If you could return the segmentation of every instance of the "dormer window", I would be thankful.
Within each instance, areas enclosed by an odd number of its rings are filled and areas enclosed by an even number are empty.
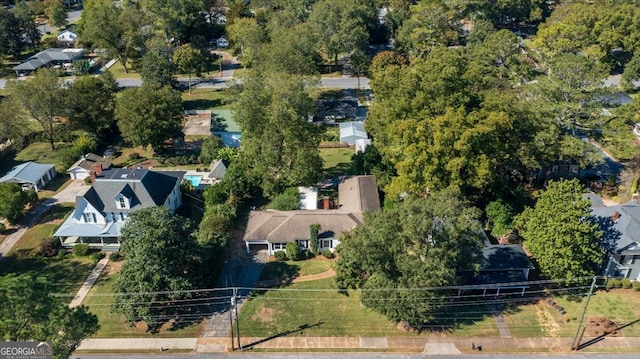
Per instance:
[[[131,199],[126,196],[127,195],[122,194],[118,194],[114,199],[115,199],[115,205],[117,209],[130,209],[131,205]]]
[[[96,221],[96,217],[94,213],[84,213],[83,216],[86,223],[95,223]]]

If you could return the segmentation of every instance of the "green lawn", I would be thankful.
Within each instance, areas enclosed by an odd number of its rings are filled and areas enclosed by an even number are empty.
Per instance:
[[[126,324],[117,316],[112,313],[111,306],[113,302],[113,283],[118,274],[107,275],[103,274],[97,281],[84,300],[83,304],[88,306],[90,311],[98,316],[100,327],[99,331],[92,337],[99,338],[117,338],[121,337],[132,338],[149,338],[153,337],[160,338],[189,338],[198,337],[202,328],[201,324],[197,323],[185,328],[173,330],[165,326],[156,334],[147,333],[144,329],[136,327],[132,328]]]
[[[38,198],[43,199],[50,198],[64,189],[70,184],[73,183],[68,175],[63,173],[59,173],[56,177],[45,186],[45,188],[38,192]]]
[[[596,292],[591,298],[587,312],[585,323],[588,323],[588,317],[603,316],[615,322],[618,326],[622,326],[640,319],[640,292],[636,292],[631,289],[627,290],[618,289],[609,292],[601,291]],[[565,308],[567,313],[564,317],[557,314],[559,322],[567,318],[570,319],[570,323],[566,325],[562,326],[561,335],[566,336],[574,335],[576,330],[577,321],[582,313],[586,298],[578,301],[572,297],[565,296],[555,298],[556,302]],[[640,321],[621,330],[624,336],[640,336]]]
[[[56,225],[43,223],[34,226],[26,231],[21,239],[0,263],[0,276],[11,273],[45,277],[55,293],[65,294],[65,300],[69,302],[86,279],[94,266],[88,257],[77,258],[69,255],[63,259],[53,258],[38,258],[34,256],[44,238],[51,237],[51,233]],[[46,221],[64,218],[73,208],[71,204],[55,205],[42,219]]]
[[[352,163],[351,158],[354,153],[352,149],[348,148],[320,148],[320,154],[324,164],[323,165],[324,177],[327,178],[335,177],[341,175],[347,175],[352,174],[351,163]]]
[[[361,305],[359,291],[350,291],[348,296],[339,294],[333,278],[296,283],[282,287],[284,290],[256,291],[251,298],[243,307],[240,314],[240,327],[246,336],[266,337],[284,333],[290,336],[371,336],[412,337],[420,335],[430,335],[403,331],[396,328],[396,324],[388,320],[383,316]],[[477,315],[480,310],[476,307],[463,307],[448,312],[446,318],[442,318],[441,323],[446,323],[450,336],[497,336],[498,332],[492,317],[485,314]],[[442,328],[437,322],[432,328],[440,335]]]
[[[185,91],[182,95],[184,110],[204,110],[216,108],[221,109],[227,108],[224,102],[224,90],[201,88],[192,89],[191,95]]]
[[[45,164],[56,164],[56,170],[60,173],[66,173],[68,163],[65,163],[65,149],[69,148],[73,146],[71,143],[64,143],[60,142],[55,144],[56,149],[52,151],[49,143],[39,142],[34,142],[18,153],[15,157],[15,161],[20,162],[33,161]]]
[[[127,68],[129,72],[125,73],[124,69],[120,61],[118,61],[109,68],[109,70],[116,79],[125,78],[134,78],[138,79],[141,78],[140,72],[129,64],[128,68]]]
[[[558,318],[559,312],[555,309],[541,301],[533,304],[514,306],[505,311],[503,315],[513,337],[557,337],[562,329],[562,327],[568,325]]]
[[[292,279],[296,277],[317,274],[325,272],[332,268],[333,261],[320,256],[312,259],[300,261],[272,261],[267,263],[264,267],[260,280],[287,279]]]

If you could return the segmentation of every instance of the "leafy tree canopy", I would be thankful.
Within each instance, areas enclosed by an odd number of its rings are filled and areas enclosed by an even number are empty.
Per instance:
[[[127,259],[113,286],[114,292],[117,293],[113,306],[115,313],[123,315],[126,322],[132,325],[137,321],[144,320],[150,328],[157,328],[165,322],[164,318],[169,318],[179,312],[164,313],[177,308],[167,309],[155,302],[187,298],[190,294],[177,292],[197,287],[199,262],[197,242],[191,235],[191,223],[188,219],[175,215],[171,215],[166,207],[154,207],[132,212],[127,223],[123,228],[121,236],[122,250]],[[170,294],[160,294],[156,292],[170,291]]]
[[[0,278],[0,301],[4,303],[0,307],[0,339],[15,341],[30,341],[37,340],[53,342],[53,351],[55,359],[68,358],[82,340],[96,333],[99,327],[97,317],[93,314],[88,312],[86,307],[82,306],[71,309],[60,297],[53,296],[45,278],[11,274]]]
[[[461,273],[466,270],[472,271],[477,270],[476,254],[483,244],[480,232],[479,211],[458,198],[459,192],[446,190],[424,198],[409,197],[392,208],[372,213],[366,213],[363,225],[344,235],[337,249],[339,256],[336,268],[338,287],[342,289],[363,288],[361,300],[364,305],[396,321],[403,321],[416,329],[433,319],[439,305],[444,300],[445,292],[436,290],[421,290],[419,288],[448,286],[461,284]]]
[[[21,218],[25,208],[25,205],[30,202],[31,195],[30,193],[34,191],[23,191],[19,185],[15,183],[0,183],[0,198],[3,198],[0,202],[0,218],[5,218],[11,224],[15,224]]]
[[[322,162],[317,147],[319,143],[318,128],[308,122],[308,118],[313,112],[313,102],[306,90],[306,84],[303,78],[291,75],[253,72],[240,86],[241,92],[234,99],[233,107],[234,117],[242,129],[244,158],[247,162],[249,177],[257,179],[266,196],[274,196],[290,186],[313,184],[321,172]]]
[[[155,148],[159,148],[164,142],[179,131],[181,127],[182,101],[180,93],[167,86],[161,87],[143,84],[143,87],[126,89],[117,99],[116,104],[115,115],[120,132],[126,141],[135,146],[139,145],[144,146],[150,145]]]
[[[605,252],[599,240],[602,234],[598,228],[598,224],[591,220],[590,215],[591,202],[582,196],[584,189],[577,179],[550,182],[546,190],[540,194],[534,207],[527,208],[523,213],[516,217],[515,222],[520,235],[524,238],[524,246],[536,260],[543,275],[553,279],[570,279],[596,274],[602,264]]]

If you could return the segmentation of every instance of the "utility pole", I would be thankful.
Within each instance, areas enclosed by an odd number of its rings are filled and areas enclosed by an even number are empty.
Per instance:
[[[231,338],[231,348],[233,352],[235,349],[233,325],[233,317],[232,310],[234,306],[235,299],[233,296],[230,300],[231,307],[229,309],[230,330]],[[226,280],[226,285],[228,290],[228,277]],[[225,260],[225,265],[226,267],[227,263]]]
[[[243,349],[241,343],[239,324],[238,316],[237,295],[237,289],[235,286],[233,289],[232,306],[234,310],[235,314],[236,330],[238,347],[241,352]],[[233,327],[232,330],[233,332]]]
[[[596,282],[597,276],[594,276],[592,282],[585,304],[576,332],[571,349],[577,351],[579,348],[580,343],[578,341],[578,335],[579,337],[581,327],[582,327],[589,303],[591,295],[592,295],[594,290],[596,286]]]

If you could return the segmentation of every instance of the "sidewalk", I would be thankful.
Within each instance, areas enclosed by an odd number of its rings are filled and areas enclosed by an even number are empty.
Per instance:
[[[80,305],[104,269],[109,261],[109,257],[105,257],[100,260],[96,265],[86,280],[81,287],[78,292],[74,297],[69,305],[69,308],[74,308]]]
[[[449,354],[454,350],[470,353],[480,346],[482,351],[487,353],[500,352],[570,352],[572,338],[396,338],[374,337],[291,337],[265,338],[243,337],[242,344],[245,349],[254,348],[282,350],[310,350],[317,349],[343,351],[347,349],[400,349],[408,351],[425,352],[431,354]],[[192,350],[203,353],[212,352],[231,352],[231,339],[227,337],[209,337],[205,338],[124,338],[102,339],[85,339],[77,350],[93,350],[97,351],[122,350],[154,350],[169,349]],[[581,352],[589,352],[595,349],[602,351],[608,349],[624,349],[627,353],[631,348],[640,352],[640,337],[607,337],[583,348]],[[582,343],[586,343],[595,338],[583,338]]]

